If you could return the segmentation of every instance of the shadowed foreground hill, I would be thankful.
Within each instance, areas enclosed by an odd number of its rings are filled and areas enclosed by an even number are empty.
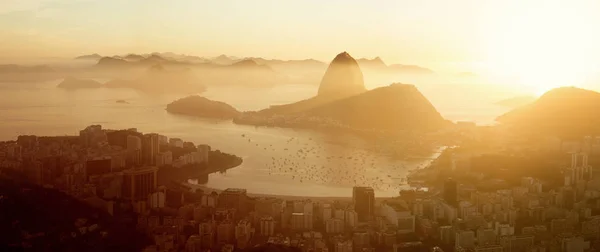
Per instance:
[[[572,87],[561,87],[549,91],[543,95],[533,103],[513,110],[497,118],[501,123],[518,127],[524,130],[530,130],[542,133],[563,136],[572,136],[576,137],[584,135],[600,133],[600,93],[593,91]]]
[[[390,86],[378,88],[365,93],[329,103],[306,112],[307,114],[315,116],[333,119],[342,123],[356,128],[367,129],[389,130],[414,129],[437,129],[447,124],[447,123],[435,108],[418,90],[415,86],[403,84],[391,84]]]

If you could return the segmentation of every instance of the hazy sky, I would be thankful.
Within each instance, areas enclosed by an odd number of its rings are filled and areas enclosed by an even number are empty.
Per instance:
[[[386,62],[434,65],[480,67],[488,70],[518,74],[530,65],[544,65],[540,71],[559,70],[572,66],[591,68],[590,58],[600,58],[600,0],[493,0],[299,0],[76,0],[0,0],[0,55],[7,57],[60,56],[67,57],[92,53],[107,55],[167,51],[204,56],[230,55],[288,59],[313,58],[328,61],[337,53],[346,50],[356,57],[370,57],[381,56]]]

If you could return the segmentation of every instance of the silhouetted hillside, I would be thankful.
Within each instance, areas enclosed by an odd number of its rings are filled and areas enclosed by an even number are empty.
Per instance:
[[[377,88],[361,94],[344,99],[335,101],[312,109],[305,113],[309,115],[333,119],[351,127],[363,129],[394,130],[410,129],[411,130],[424,130],[437,129],[447,124],[447,123],[435,108],[419,91],[415,86],[403,84],[391,84],[390,86]]]
[[[102,67],[121,67],[126,66],[130,63],[126,61],[126,60],[113,57],[103,57],[99,59],[97,64],[95,65]]]
[[[377,57],[370,60],[365,58],[358,59],[357,61],[361,68],[370,68],[376,70],[386,70],[387,66],[380,57]]]
[[[98,88],[102,87],[102,84],[96,81],[92,80],[80,79],[70,77],[66,77],[61,83],[57,85],[58,88],[71,89],[77,89],[94,88]]]
[[[548,91],[533,103],[513,110],[497,118],[498,121],[504,124],[516,126],[523,130],[532,130],[536,132],[552,134],[563,136],[578,136],[597,133],[600,133],[600,99],[600,93],[593,91],[572,87],[562,87]]]
[[[193,116],[215,118],[228,119],[232,119],[240,113],[235,108],[230,105],[223,102],[209,100],[209,99],[197,95],[193,95],[175,101],[167,105],[166,110],[171,113],[189,115]]]
[[[98,60],[102,58],[102,56],[96,53],[94,54],[86,55],[82,55],[75,58],[75,59],[80,60]]]
[[[318,96],[320,96],[334,100],[343,98],[362,93],[367,90],[364,85],[363,75],[359,66],[355,59],[350,56],[347,52],[342,52],[333,59],[324,75],[319,87]]]
[[[241,70],[261,70],[272,71],[272,70],[269,66],[257,63],[255,60],[250,59],[246,59],[238,62],[236,62],[228,67],[233,68]]]

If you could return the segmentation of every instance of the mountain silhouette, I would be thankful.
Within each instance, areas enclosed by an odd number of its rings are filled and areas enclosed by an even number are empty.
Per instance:
[[[397,129],[430,130],[439,128],[447,124],[441,115],[422,93],[413,85],[395,83],[388,86],[374,89],[361,94],[332,102],[306,111],[307,115],[332,119],[353,127],[363,129],[374,129],[390,131]]]
[[[141,55],[135,54],[129,54],[122,58],[128,61],[139,61],[144,59],[145,57]]]
[[[102,58],[102,56],[96,53],[95,54],[85,55],[83,55],[75,57],[75,59],[82,60],[98,60]]]
[[[226,55],[222,54],[222,55],[215,57],[209,61],[215,64],[224,65],[229,65],[233,64],[236,60],[235,60],[231,58]]]
[[[100,67],[119,67],[126,66],[130,63],[126,61],[126,60],[113,57],[103,57],[99,59],[96,65]]]
[[[600,133],[600,97],[600,93],[594,91],[582,89],[574,87],[562,87],[548,91],[533,103],[515,109],[497,118],[498,121],[504,124],[513,126],[519,129],[555,135],[565,137],[576,137]]]
[[[325,73],[320,84],[317,96],[332,99],[339,99],[362,93],[366,91],[364,84],[363,75],[359,66],[355,59],[350,56],[347,52],[342,52],[333,59]]]
[[[385,70],[388,67],[379,56],[374,58],[370,60],[365,58],[358,59],[357,61],[361,68],[369,68],[381,70]]]
[[[66,77],[61,83],[57,85],[57,87],[67,89],[73,89],[94,88],[98,88],[102,87],[102,84],[96,81],[92,80],[79,79],[71,77]]]

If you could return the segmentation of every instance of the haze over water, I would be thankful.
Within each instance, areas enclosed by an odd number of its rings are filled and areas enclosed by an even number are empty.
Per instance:
[[[129,89],[94,89],[66,90],[55,87],[60,81],[31,83],[1,83],[0,88],[4,95],[0,102],[0,140],[12,140],[22,134],[49,135],[75,135],[81,129],[91,124],[99,124],[108,129],[136,128],[145,133],[154,132],[191,141],[197,144],[206,143],[217,149],[240,156],[244,159],[243,164],[222,174],[211,174],[205,186],[218,189],[233,187],[247,188],[250,193],[298,196],[348,196],[356,182],[349,178],[341,178],[336,174],[316,174],[311,178],[306,174],[316,170],[309,167],[319,167],[352,173],[373,185],[379,196],[397,196],[400,182],[410,170],[427,164],[431,159],[405,161],[392,159],[385,154],[374,151],[361,140],[348,135],[340,136],[328,135],[309,130],[258,127],[234,124],[230,121],[222,121],[170,114],[164,110],[166,104],[180,97],[176,95],[148,95]],[[313,96],[317,87],[313,85],[283,85],[270,88],[211,87],[203,95],[211,99],[224,101],[243,111],[265,108],[272,104],[283,104]],[[478,106],[457,103],[451,99],[437,101],[431,100],[445,117],[452,120],[473,120],[482,123],[489,123],[505,109],[491,104],[482,103]],[[312,151],[302,156],[297,154],[300,149]],[[123,99],[130,104],[115,103]],[[282,163],[281,167],[274,165],[274,161]],[[425,95],[428,89],[424,87]]]

